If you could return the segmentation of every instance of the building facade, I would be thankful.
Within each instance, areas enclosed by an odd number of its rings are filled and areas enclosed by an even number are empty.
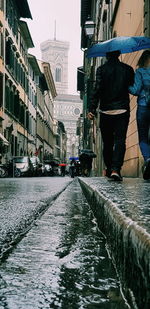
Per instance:
[[[55,102],[54,115],[56,119],[64,123],[64,126],[67,133],[67,150],[66,159],[68,160],[71,156],[77,157],[78,155],[79,147],[79,143],[77,133],[77,121],[79,117],[82,112],[82,102],[79,98],[78,96],[72,95],[58,95],[56,98]]]
[[[79,148],[78,138],[76,134],[77,122],[78,118],[82,112],[82,102],[79,96],[75,95],[68,94],[68,59],[69,43],[61,41],[53,40],[47,40],[41,44],[42,58],[44,61],[48,61],[50,63],[54,80],[55,81],[56,89],[58,95],[55,100],[54,105],[54,117],[59,121],[63,123],[67,134],[67,147],[66,160],[69,160],[69,157],[74,156],[78,157],[78,146]]]
[[[56,96],[56,89],[49,64],[43,63],[40,67],[35,57],[28,53],[28,49],[34,47],[34,44],[26,21],[19,18],[32,18],[27,0],[22,0],[21,6],[19,0],[1,0],[0,3],[0,85],[0,154],[2,154],[2,162],[5,163],[13,156],[38,155],[44,161],[44,156],[53,155],[53,144],[54,140],[53,127],[53,101]]]
[[[54,120],[54,138],[55,136],[54,143],[54,157],[56,162],[59,163],[65,163],[67,162],[66,158],[67,146],[67,137],[65,129],[63,123],[55,119]]]
[[[3,5],[2,33],[3,35],[3,54],[2,59],[4,67],[3,73],[3,106],[2,104],[3,117],[1,129],[1,132],[8,142],[7,147],[2,147],[1,151],[3,158],[6,161],[13,156],[21,152],[25,155],[27,151],[28,122],[27,118],[28,106],[28,48],[32,48],[34,45],[26,22],[20,20],[20,17],[28,18],[32,18],[27,1],[23,1],[21,8],[18,1],[5,0],[0,2],[4,4]]]

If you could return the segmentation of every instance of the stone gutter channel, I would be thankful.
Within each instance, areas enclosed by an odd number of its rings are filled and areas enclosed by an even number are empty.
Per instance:
[[[58,178],[52,189],[47,178],[43,184],[42,183],[39,178],[35,183],[30,179],[26,178],[21,182],[19,182],[19,179],[10,179],[8,184],[8,180],[6,178],[8,190],[8,192],[10,187],[13,193],[8,198],[8,200],[1,201],[0,204],[1,215],[0,222],[0,262],[3,262],[7,257],[13,248],[26,234],[32,227],[35,223],[37,218],[40,218],[49,207],[67,187],[72,181],[68,178],[61,184]],[[15,190],[15,185],[16,181],[19,188],[19,196],[18,193],[14,194]],[[21,189],[21,186],[23,186],[23,192]],[[27,187],[27,192],[24,188]]]
[[[92,209],[94,214],[97,219],[99,227],[106,237],[110,252],[114,261],[123,289],[125,295],[132,308],[137,309],[150,309],[150,233],[149,235],[150,227],[150,202],[149,194],[150,182],[146,182],[141,179],[126,179],[121,183],[117,183],[113,181],[109,181],[103,177],[98,178],[79,178],[79,182],[86,198]]]

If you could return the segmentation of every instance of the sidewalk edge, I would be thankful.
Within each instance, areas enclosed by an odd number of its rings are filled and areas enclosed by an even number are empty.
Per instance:
[[[134,303],[134,308],[150,309],[150,236],[145,229],[141,227],[135,222],[129,218],[124,215],[120,209],[110,200],[103,195],[103,193],[96,190],[86,183],[86,181],[79,179],[80,184],[84,194],[94,214],[97,219],[100,230],[105,234],[119,274],[121,282],[122,282],[125,294],[128,300],[132,301],[132,306]]]

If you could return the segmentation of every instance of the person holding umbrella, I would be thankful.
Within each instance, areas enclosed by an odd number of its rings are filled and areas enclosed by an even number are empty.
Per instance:
[[[93,158],[96,158],[96,155],[92,150],[88,149],[85,149],[81,150],[81,155],[80,153],[79,158],[81,166],[81,175],[84,176],[89,177],[91,174],[92,166]]]
[[[138,68],[135,73],[135,80],[134,85],[129,87],[129,92],[132,94],[137,96],[137,123],[140,149],[144,159],[144,164],[142,168],[143,176],[144,179],[146,180],[150,179],[150,145],[149,140],[150,118],[150,50],[145,50],[140,57],[137,64]]]
[[[130,85],[133,85],[134,81],[134,71],[132,67],[124,63],[119,61],[120,51],[116,50],[117,51],[107,52],[106,54],[107,62],[103,65],[97,68],[95,88],[91,97],[91,102],[88,115],[87,115],[90,120],[92,120],[96,114],[96,110],[100,100],[100,126],[103,142],[103,154],[104,162],[106,167],[105,171],[105,175],[117,181],[121,181],[122,179],[120,171],[123,164],[126,147],[125,143],[127,130],[128,127],[130,111],[129,106],[129,91],[128,89]]]

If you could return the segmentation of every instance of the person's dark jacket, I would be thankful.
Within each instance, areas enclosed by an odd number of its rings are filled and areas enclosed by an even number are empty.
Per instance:
[[[96,77],[96,81],[92,96],[91,97],[91,102],[89,112],[95,113],[98,106],[100,100],[100,110],[104,111],[111,110],[124,109],[129,110],[129,96],[128,89],[129,85],[133,85],[134,81],[134,71],[132,67],[122,62],[120,62],[118,58],[108,60],[105,64],[97,68]]]

